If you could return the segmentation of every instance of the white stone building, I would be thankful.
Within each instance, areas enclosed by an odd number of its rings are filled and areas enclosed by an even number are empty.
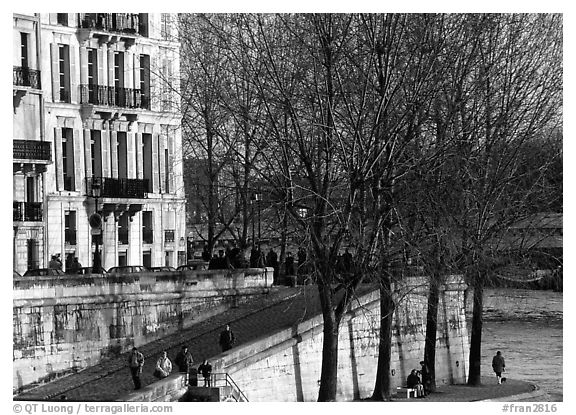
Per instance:
[[[40,64],[43,101],[42,123],[45,140],[51,143],[52,163],[47,165],[44,183],[43,217],[44,223],[44,246],[40,266],[47,266],[51,255],[60,253],[62,258],[77,256],[82,266],[92,266],[96,247],[101,253],[102,266],[107,269],[116,265],[176,266],[186,261],[184,190],[182,180],[182,159],[179,105],[179,44],[176,40],[177,17],[171,14],[101,13],[51,13],[39,15],[40,31]],[[103,220],[101,229],[92,230],[88,219],[97,209]],[[97,187],[101,188],[99,197],[92,191]]]

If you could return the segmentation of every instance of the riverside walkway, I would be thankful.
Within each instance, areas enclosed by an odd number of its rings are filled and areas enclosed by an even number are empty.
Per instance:
[[[239,344],[252,341],[268,333],[272,333],[318,314],[320,310],[316,286],[302,286],[293,288],[283,287],[273,287],[268,294],[195,324],[179,332],[139,347],[146,359],[142,376],[143,386],[157,381],[152,375],[156,361],[162,351],[166,349],[172,362],[183,344],[188,346],[198,366],[204,358],[211,359],[221,353],[218,343],[219,335],[225,324],[230,323]],[[71,401],[114,401],[133,391],[133,385],[127,365],[127,352],[119,356],[78,372],[26,391],[14,396],[14,400],[30,400],[37,401],[46,400],[57,401],[64,399]],[[438,392],[423,399],[411,399],[405,401],[475,401],[525,393],[534,393],[534,387],[528,383],[517,381],[510,381],[503,385],[490,385],[491,378],[485,386],[474,388],[462,385],[440,386]],[[374,289],[374,286],[363,286],[357,294],[362,295]],[[393,400],[403,400],[399,395]]]

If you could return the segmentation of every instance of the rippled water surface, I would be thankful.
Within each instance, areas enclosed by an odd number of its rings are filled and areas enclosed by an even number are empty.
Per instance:
[[[563,369],[562,292],[502,289],[500,290],[486,290],[485,295],[485,310],[482,342],[483,362],[482,371],[483,375],[493,374],[491,364],[492,356],[501,349],[506,361],[506,376],[512,378],[533,382],[550,394],[550,400],[563,401]]]

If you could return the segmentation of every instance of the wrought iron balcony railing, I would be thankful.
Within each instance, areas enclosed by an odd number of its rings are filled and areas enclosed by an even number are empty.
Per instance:
[[[144,228],[143,231],[143,243],[150,244],[154,243],[153,242],[153,230]]]
[[[100,197],[119,198],[146,198],[149,191],[149,179],[119,179],[107,177],[91,177],[93,178],[86,178],[87,184],[86,188],[88,197],[92,195],[92,184],[94,180],[97,180],[100,185],[101,192]]]
[[[174,242],[174,238],[175,232],[174,230],[164,230],[164,242]]]
[[[134,34],[145,36],[147,35],[146,22],[142,21],[139,14],[135,13],[79,13],[79,17],[78,20],[80,28],[86,28],[104,31]]]
[[[40,70],[32,69],[27,67],[13,66],[13,84],[19,86],[23,86],[30,87],[36,89],[41,89],[41,83]]]
[[[38,141],[30,140],[13,140],[13,160],[40,160],[51,161],[51,146],[49,142]]]
[[[43,208],[41,202],[23,202],[13,201],[13,221],[42,221],[43,215]]]
[[[138,89],[91,84],[80,84],[80,102],[83,104],[88,104],[110,106],[115,106],[127,108],[139,108],[150,109],[149,97],[142,95],[140,90]]]

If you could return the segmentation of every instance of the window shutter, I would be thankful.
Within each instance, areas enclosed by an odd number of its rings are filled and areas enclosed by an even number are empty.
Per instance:
[[[69,69],[70,89],[70,103],[79,103],[79,78],[77,70],[76,70],[78,63],[77,49],[73,45],[69,45],[68,49],[69,53],[69,59],[70,65]]]
[[[51,58],[52,80],[52,94],[53,102],[60,102],[60,88],[59,65],[59,44],[55,43],[50,44]]]

